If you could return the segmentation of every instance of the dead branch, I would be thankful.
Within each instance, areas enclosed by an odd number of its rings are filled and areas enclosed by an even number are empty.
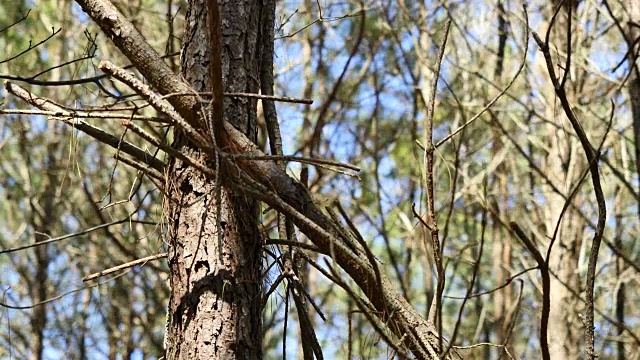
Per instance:
[[[129,155],[156,170],[162,172],[164,168],[164,163],[152,155],[134,145],[111,134],[82,120],[73,118],[61,118],[62,121],[70,126],[83,132],[97,140]],[[5,82],[5,87],[7,91],[20,98],[26,102],[45,111],[51,111],[55,113],[64,113],[65,111],[51,101],[41,98],[18,86],[9,82]]]
[[[91,281],[92,280],[126,269],[155,260],[167,257],[167,253],[158,254],[146,257],[129,262],[110,268],[104,270],[87,276],[82,279],[83,282]]]

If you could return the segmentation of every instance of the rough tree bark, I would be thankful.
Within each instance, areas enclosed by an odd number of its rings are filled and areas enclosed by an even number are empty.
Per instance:
[[[167,338],[167,359],[253,359],[261,357],[260,274],[260,237],[257,226],[258,207],[256,201],[226,187],[222,178],[218,183],[178,159],[174,159],[169,169],[168,180],[170,200],[167,204],[169,235],[168,239],[172,294],[169,309],[170,315]],[[222,59],[224,91],[257,93],[259,89],[260,51],[261,35],[259,31],[263,1],[232,1],[219,4],[223,36]],[[209,71],[211,47],[205,0],[190,0],[186,18],[186,28],[182,52],[182,74],[196,92],[210,91],[212,82]],[[248,99],[226,99],[224,103],[224,118],[252,140],[256,141],[256,102]],[[177,133],[173,147],[204,163],[211,160],[211,154],[206,154]]]

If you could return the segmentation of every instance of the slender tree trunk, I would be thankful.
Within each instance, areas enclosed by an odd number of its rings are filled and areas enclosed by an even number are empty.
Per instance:
[[[640,68],[637,57],[638,46],[636,41],[640,35],[640,30],[631,23],[637,24],[640,20],[640,5],[634,2],[629,2],[628,13],[631,21],[627,25],[627,29],[626,40],[629,47],[628,52],[628,62],[631,74],[628,83],[628,93],[631,105],[631,111],[634,137],[635,151],[635,168],[637,175],[640,175]],[[622,360],[626,359],[625,348],[625,344],[622,340],[624,330],[622,325],[625,324],[625,308],[626,294],[625,281],[621,281],[616,293],[616,320],[619,325],[615,327],[618,338],[616,345],[617,359]],[[621,215],[616,215],[616,227],[615,244],[618,249],[623,249],[622,236],[623,221]],[[619,279],[625,268],[624,262],[618,257],[616,264],[616,274]],[[638,213],[638,217],[640,217],[640,200],[637,205]],[[621,214],[623,209],[617,209],[617,214]],[[622,207],[619,203],[615,207]]]
[[[257,226],[258,204],[241,193],[233,192],[224,185],[224,178],[218,183],[177,159],[173,159],[169,171],[169,196],[168,206],[169,247],[168,251],[172,292],[169,307],[169,324],[167,338],[167,359],[261,359],[261,315],[260,256],[261,242]],[[259,89],[259,76],[262,34],[260,33],[263,7],[263,1],[229,1],[219,4],[222,32],[222,62],[224,91],[257,93]],[[209,91],[210,83],[208,67],[210,50],[206,0],[190,0],[186,18],[186,27],[182,53],[182,74],[196,91]],[[224,103],[225,119],[255,142],[257,133],[256,101],[247,99],[227,99]],[[214,162],[212,154],[205,154],[177,134],[173,147],[203,162]]]
[[[312,31],[306,31],[300,35],[304,37],[301,42],[302,50],[303,78],[304,85],[303,98],[312,98],[316,81],[313,70],[313,60],[312,49],[315,43]],[[312,115],[312,111],[311,107],[304,107],[302,112],[303,116],[302,136],[303,142],[308,145],[303,150],[305,156],[311,157],[313,143],[311,145],[313,128],[311,119]],[[300,278],[307,280],[304,284],[308,294],[315,294],[316,276],[315,271],[310,271],[311,266],[307,262],[300,269]],[[312,14],[312,4],[310,0],[305,0],[302,4],[303,19],[310,23],[313,21]],[[303,185],[309,189],[309,168],[308,164],[301,164],[301,173],[300,178]],[[298,359],[303,360],[305,355],[304,346],[304,335],[300,330],[299,337]],[[315,328],[316,320],[314,316],[310,316],[311,327]],[[348,346],[352,346],[349,342]]]
[[[631,69],[631,75],[629,79],[628,88],[629,96],[631,103],[631,107],[633,122],[633,127],[635,143],[636,171],[640,176],[640,68],[637,57],[637,50],[639,45],[635,42],[640,34],[640,29],[629,22],[627,33],[627,41],[630,41],[628,55],[628,62]],[[630,20],[636,24],[640,21],[640,5],[632,1],[629,4],[629,12]],[[638,203],[638,215],[640,218],[640,200]]]
[[[118,355],[119,345],[118,346],[119,334],[118,326],[120,317],[120,308],[114,304],[110,303],[106,319],[107,321],[106,327],[107,329],[108,358],[110,360],[116,360]]]
[[[619,340],[615,342],[617,360],[625,360],[625,355],[624,342],[621,341],[624,334],[624,330],[623,326],[625,317],[625,282],[621,281],[615,295],[616,297],[615,313],[618,324],[616,327],[616,334]],[[621,196],[622,191],[619,186],[616,186],[615,192],[615,200],[614,205],[616,209],[615,222],[615,234],[614,241],[617,248],[622,248],[622,241],[624,225],[623,210],[624,205]],[[618,257],[616,263],[616,277],[620,279],[625,268],[622,259]]]
[[[428,57],[431,40],[428,27],[425,21],[418,29],[418,37],[419,45],[415,50],[419,63],[418,77],[420,81],[419,91],[422,102],[420,108],[424,112],[423,117],[427,118],[427,105],[432,95],[431,90],[431,85],[434,75],[430,67],[432,59]],[[431,275],[425,275],[425,304],[429,304],[425,308],[425,318],[432,316],[436,328],[440,330],[438,325],[440,309],[437,308],[436,296],[438,288],[439,281],[438,277]],[[425,272],[430,272],[432,275],[436,265],[433,256],[433,249],[431,233],[425,226],[424,233],[423,243],[425,251],[425,265],[432,265],[426,268]],[[419,2],[418,11],[421,17],[426,18],[427,10],[425,2]],[[426,184],[426,174],[423,169],[421,180],[422,184]],[[426,140],[424,137],[422,140],[426,146]],[[424,152],[420,155],[424,159]],[[425,125],[423,122],[423,135]],[[417,225],[422,228],[422,224]],[[433,262],[429,261],[433,258]]]
[[[44,187],[39,196],[30,200],[35,242],[45,241],[49,238],[45,235],[53,232],[51,226],[56,222],[56,208],[58,200],[56,196],[56,191],[59,184],[58,171],[59,142],[52,140],[47,146],[48,153],[44,162],[45,167],[41,174]],[[49,274],[49,267],[52,261],[49,245],[42,245],[34,248],[35,258],[35,268],[32,285],[30,290],[35,304],[45,301],[49,296],[51,281]],[[31,351],[31,359],[44,359],[44,351],[45,331],[48,321],[47,317],[48,309],[46,303],[34,307],[31,319],[32,334]],[[58,137],[56,123],[47,123],[47,130],[53,140]]]
[[[47,269],[50,262],[50,258],[48,254],[49,246],[40,246],[35,248],[36,268],[34,286],[32,289],[35,304],[46,300],[48,292],[47,289],[49,283]],[[35,307],[31,321],[32,332],[31,355],[31,359],[36,360],[43,359],[44,343],[44,331],[47,323],[46,319],[47,311],[47,306],[43,305]],[[46,240],[44,235],[35,235],[36,242]],[[36,231],[40,231],[43,229],[36,226]],[[40,232],[40,234],[44,234],[47,232]]]
[[[45,235],[52,233],[53,224],[58,223],[57,212],[58,199],[57,190],[61,183],[58,175],[60,163],[60,126],[50,121],[47,125],[47,152],[44,163],[45,167],[41,173],[43,180],[42,184],[47,188],[38,189],[41,193],[39,198],[31,199],[32,213],[32,223],[35,233],[35,242],[43,241],[49,238]],[[31,291],[33,298],[33,303],[39,303],[46,300],[50,295],[51,279],[49,273],[49,267],[53,260],[50,253],[51,246],[45,245],[34,248],[36,267]],[[32,359],[44,359],[45,342],[45,332],[48,322],[47,316],[48,310],[48,304],[44,304],[34,307],[31,320],[32,332],[31,344]],[[65,42],[61,42],[60,51],[51,51],[50,58],[53,63],[60,63],[68,49]],[[58,80],[62,78],[61,69],[57,68],[50,72],[51,80]],[[59,25],[65,28],[68,19],[66,11],[62,11]],[[64,0],[57,4],[64,10],[70,7],[70,1]],[[63,36],[67,35],[68,31],[64,31]]]
[[[583,328],[578,316],[583,307],[573,296],[572,291],[579,293],[581,288],[578,269],[581,235],[571,222],[571,212],[567,211],[562,221],[549,260],[549,268],[554,274],[550,280],[550,304],[548,332],[548,340],[551,359],[578,359],[582,350],[582,340]],[[581,162],[582,156],[577,156],[578,146],[576,140],[549,125],[548,150],[544,166],[545,171],[556,186],[567,194],[576,180],[584,166]],[[563,55],[567,50],[567,35],[569,24],[575,31],[576,25],[569,22],[569,16],[574,16],[577,9],[576,1],[553,1],[549,9],[549,22],[554,9],[562,3],[563,7],[556,18],[551,35],[551,42]],[[565,203],[564,197],[549,190],[545,215],[546,234],[551,237],[561,215],[561,210]],[[556,102],[554,89],[550,87],[545,92],[549,95],[547,117],[560,122],[567,122],[561,111],[555,112],[560,106],[555,107]],[[566,84],[568,97],[575,96],[571,87],[576,81],[576,77],[570,77]],[[580,200],[576,198],[572,200],[576,203]],[[572,46],[572,52],[578,51]]]
[[[503,162],[496,169],[491,182],[493,198],[492,204],[494,208],[492,224],[492,239],[491,243],[493,263],[492,268],[492,273],[495,287],[501,286],[509,275],[508,271],[511,267],[511,250],[509,233],[503,232],[498,218],[508,209],[506,178],[508,178],[508,170]],[[511,287],[507,286],[495,292],[493,299],[493,322],[498,344],[503,344],[507,337],[506,333],[509,326],[507,315],[509,310],[511,297]],[[505,58],[505,51],[507,36],[507,23],[504,0],[497,0],[498,14],[498,25],[499,33],[497,58],[494,73],[494,81],[498,83],[502,80]],[[494,127],[492,131],[493,139],[491,152],[494,158],[501,152],[504,146],[499,129]],[[491,113],[492,121],[500,121],[495,113]]]

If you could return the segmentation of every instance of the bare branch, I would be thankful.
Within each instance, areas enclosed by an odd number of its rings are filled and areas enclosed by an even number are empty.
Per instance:
[[[0,28],[0,33],[1,33],[22,22],[25,21],[28,17],[30,13],[31,9],[29,9],[25,15],[13,23],[1,29]]]
[[[6,59],[2,60],[0,60],[0,64],[6,63],[11,61],[23,55],[39,46],[43,44],[52,38],[59,33],[62,29],[54,30],[56,29],[52,28],[52,33],[44,39],[33,45],[31,40],[29,44],[28,48],[17,54]]]
[[[82,279],[84,283],[85,282],[89,281],[105,276],[109,275],[113,273],[142,264],[155,260],[165,258],[167,257],[167,253],[162,253],[160,254],[153,255],[143,258],[139,259],[104,270],[100,272],[88,275]]]
[[[164,167],[164,163],[160,160],[136,146],[81,120],[72,118],[62,118],[61,121],[76,129],[80,130],[98,141],[130,155],[134,158],[143,163],[147,164],[157,171],[163,171]],[[64,113],[65,111],[53,102],[43,98],[37,97],[21,87],[9,82],[5,82],[5,88],[11,93],[17,96],[30,104],[46,111],[51,111],[55,113]]]
[[[72,238],[80,236],[85,235],[94,231],[110,227],[111,226],[126,223],[136,223],[150,225],[158,225],[155,223],[146,221],[134,220],[130,218],[119,220],[95,226],[78,232],[72,233],[42,241],[18,247],[0,250],[0,254],[5,254],[23,250],[48,244]]]
[[[559,83],[555,73],[554,66],[549,49],[548,35],[544,43],[534,31],[533,35],[539,47],[543,53],[546,63],[548,72],[556,93],[560,101],[565,114],[569,120],[580,141],[588,162],[595,194],[598,206],[598,219],[589,257],[589,261],[587,273],[587,282],[586,291],[587,295],[586,308],[587,313],[585,330],[586,340],[586,352],[589,359],[594,359],[596,356],[594,346],[595,337],[594,330],[594,298],[595,275],[600,245],[604,232],[606,217],[606,205],[603,192],[600,181],[600,177],[598,163],[599,154],[595,152],[581,124],[570,106],[564,86]],[[553,26],[552,22],[549,27]]]

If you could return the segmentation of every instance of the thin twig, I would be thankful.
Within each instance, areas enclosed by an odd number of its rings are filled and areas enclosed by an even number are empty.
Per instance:
[[[267,239],[266,242],[267,245],[282,245],[299,247],[299,248],[311,251],[318,253],[322,253],[318,247],[312,244],[305,243],[298,241],[294,241],[283,239]]]
[[[195,159],[190,156],[184,154],[168,145],[164,143],[159,141],[145,131],[140,128],[136,125],[130,122],[126,121],[122,123],[123,125],[134,132],[152,145],[157,147],[164,151],[170,155],[178,158],[211,178],[215,178],[215,171],[206,165]]]
[[[103,285],[122,276],[127,273],[125,273],[114,276],[113,278],[92,285],[80,287],[69,291],[54,297],[29,305],[24,305],[20,306],[10,305],[6,303],[0,302],[0,307],[17,310],[25,310],[32,309],[36,307],[44,305],[58,300],[66,296],[80,291],[89,289]]]
[[[483,346],[487,346],[499,348],[504,350],[508,357],[512,360],[514,359],[514,358],[509,351],[506,346],[498,344],[490,343],[477,343],[472,345],[466,346],[453,346],[453,348],[462,350],[465,349],[471,349]]]
[[[274,101],[280,102],[295,103],[311,105],[314,101],[313,99],[297,98],[280,96],[259,94],[249,93],[224,93],[224,97],[239,97],[259,99]]]
[[[454,330],[452,334],[447,347],[442,353],[441,357],[446,358],[448,353],[454,344],[457,337],[463,314],[464,308],[469,297],[468,296],[473,290],[475,286],[482,258],[484,248],[486,227],[487,227],[487,209],[485,208],[482,214],[481,227],[481,232],[479,250],[473,266],[471,281],[469,283],[467,289],[467,293],[459,309],[456,324],[455,322]],[[486,194],[486,187],[487,183],[485,180],[485,196]]]
[[[31,11],[31,9],[30,8],[24,16],[13,23],[1,29],[0,28],[0,33],[1,33],[22,22],[27,19]]]
[[[117,153],[113,155],[115,159],[124,163],[143,173],[156,180],[163,182],[164,178],[162,174],[158,171],[149,167],[146,165],[141,163],[136,160],[126,157]]]
[[[106,269],[100,272],[94,273],[82,278],[82,281],[85,282],[108,275],[112,273],[136,266],[140,264],[144,264],[150,261],[165,258],[167,257],[167,253],[161,253],[159,254],[153,255],[122,264],[117,266]]]
[[[360,296],[358,296],[354,290],[345,282],[340,277],[335,271],[335,269],[327,263],[328,266],[333,276],[333,278],[340,287],[346,291],[349,296],[353,299],[360,310],[362,312],[381,338],[395,351],[404,358],[411,358],[404,350],[400,348],[398,344],[390,338],[388,333],[385,330],[379,318],[373,313],[375,308],[367,302]]]
[[[449,18],[445,26],[445,31],[438,56],[431,86],[431,96],[428,100],[427,107],[428,112],[424,121],[424,134],[423,138],[425,147],[424,155],[425,177],[425,183],[427,199],[428,220],[430,230],[437,275],[437,287],[435,298],[429,311],[428,319],[433,322],[437,321],[438,341],[438,346],[437,351],[439,352],[443,349],[441,308],[442,304],[442,295],[444,288],[445,281],[444,274],[444,269],[442,261],[442,251],[439,240],[434,195],[434,157],[435,147],[433,141],[435,99],[437,91],[437,85],[443,60],[452,19]]]
[[[126,223],[135,223],[151,225],[158,225],[155,223],[146,221],[134,220],[127,218],[108,223],[95,226],[78,232],[72,233],[38,242],[18,247],[0,250],[0,254],[5,254],[14,252],[26,249],[44,245],[80,236],[85,235],[94,231],[109,227],[115,225]]]
[[[71,119],[76,118],[116,119],[121,120],[134,120],[154,122],[165,123],[169,123],[166,119],[150,116],[125,114],[112,112],[106,109],[102,110],[103,112],[95,112],[97,113],[81,110],[70,112],[72,111],[55,111],[39,110],[17,109],[0,109],[0,114],[13,115],[39,115],[57,118],[67,118]]]
[[[305,98],[299,98],[280,96],[261,94],[254,93],[234,92],[224,92],[223,95],[224,97],[239,98],[248,98],[266,100],[279,102],[294,103],[310,105],[313,104],[314,100]],[[212,93],[207,91],[208,92],[202,92],[172,93],[163,95],[163,98],[169,98],[178,96],[207,97],[212,96]]]
[[[130,155],[139,161],[147,164],[158,171],[162,171],[164,167],[164,163],[152,155],[132,144],[123,140],[118,137],[88,123],[79,119],[74,119],[62,118],[61,120],[68,125],[85,133],[98,141]],[[7,91],[20,98],[32,105],[44,110],[56,112],[64,111],[51,100],[39,97],[19,86],[9,82],[5,82],[5,87]]]
[[[540,332],[540,341],[542,356],[544,360],[551,360],[549,349],[547,331],[548,333],[548,326],[550,307],[550,280],[548,263],[547,263],[542,255],[535,245],[514,221],[509,224],[511,229],[524,244],[536,261],[541,272],[543,290],[542,291],[542,306]]]
[[[511,87],[519,76],[522,70],[526,64],[528,44],[529,42],[529,31],[528,14],[525,6],[523,8],[525,19],[525,44],[523,52],[523,57],[519,67],[515,74],[511,80],[503,90],[495,97],[479,112],[470,119],[437,143],[435,146],[437,148],[443,144],[479,118],[505,94]]]
[[[192,141],[198,145],[203,149],[209,149],[211,152],[211,142],[206,139],[184,119],[174,110],[172,105],[166,100],[152,91],[149,86],[143,83],[135,77],[129,72],[107,61],[102,61],[99,65],[100,69],[116,78],[130,87],[151,104],[154,109],[168,117],[174,125],[179,127],[184,133],[190,137]]]
[[[249,160],[275,160],[292,161],[309,164],[313,165],[322,164],[346,168],[358,172],[360,171],[360,168],[354,165],[331,160],[305,157],[300,156],[282,155],[271,155],[259,156],[248,154],[228,154],[227,157],[234,158],[245,158]]]
[[[15,55],[8,58],[0,61],[0,64],[6,63],[19,57],[30,51],[43,44],[52,38],[59,33],[62,29],[62,28],[57,29],[56,31],[53,27],[52,29],[52,33],[44,39],[40,41],[34,45],[33,46],[32,41],[29,41],[29,45],[28,48]]]
[[[490,290],[485,291],[477,293],[462,297],[454,296],[444,296],[445,298],[457,300],[461,300],[474,298],[489,294],[499,290],[507,286],[516,279],[520,276],[530,271],[535,270],[539,268],[538,266],[533,266],[535,267],[530,267],[519,272],[507,278],[503,284]]]

